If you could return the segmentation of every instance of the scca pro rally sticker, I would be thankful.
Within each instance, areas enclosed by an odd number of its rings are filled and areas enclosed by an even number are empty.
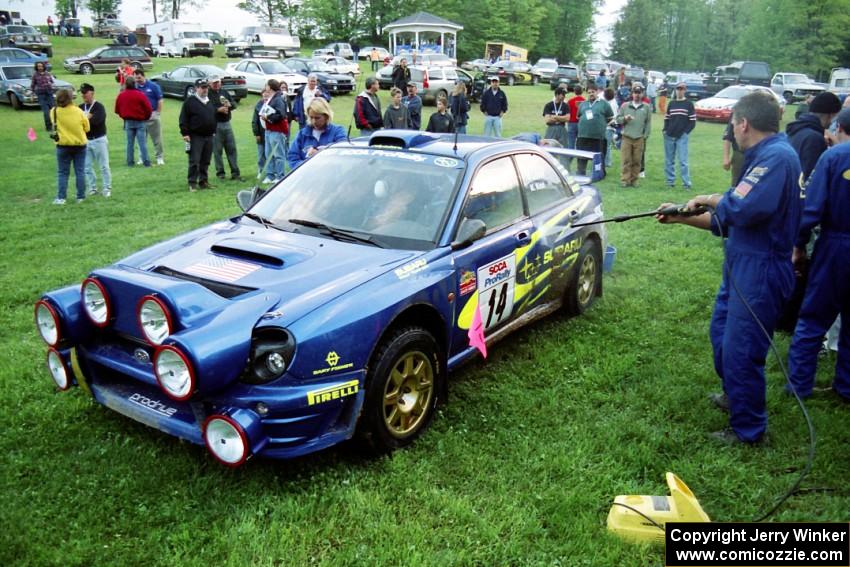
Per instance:
[[[478,269],[477,278],[479,289],[479,307],[483,324],[486,330],[494,327],[510,317],[513,307],[514,291],[516,275],[516,263],[515,256],[511,254]]]

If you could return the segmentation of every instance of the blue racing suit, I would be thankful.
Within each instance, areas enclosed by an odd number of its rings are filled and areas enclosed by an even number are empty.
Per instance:
[[[844,143],[825,152],[817,163],[805,191],[805,203],[796,243],[797,248],[805,249],[814,227],[819,224],[822,230],[816,241],[809,268],[808,283],[788,357],[791,382],[799,396],[810,396],[814,385],[818,351],[826,332],[838,314],[843,315],[833,389],[850,402],[850,143]]]
[[[794,278],[791,255],[800,215],[801,169],[799,159],[783,134],[774,134],[744,152],[743,174],[736,186],[729,189],[719,202],[712,218],[711,229],[714,234],[727,237],[722,282],[717,295],[710,330],[716,372],[720,377],[730,405],[730,425],[740,439],[750,443],[759,441],[767,426],[766,401],[765,362],[775,324],[783,306],[793,290]],[[746,304],[751,308],[758,320],[754,319]]]

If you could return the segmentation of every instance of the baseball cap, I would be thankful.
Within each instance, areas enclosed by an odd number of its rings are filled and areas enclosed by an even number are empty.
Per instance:
[[[209,75],[207,79],[209,83],[221,82],[221,77],[218,75],[212,74],[214,75]]]
[[[632,89],[633,91],[637,91],[638,90],[643,91],[643,84],[639,82],[634,82],[632,85]]]
[[[80,92],[82,93],[91,92],[95,91],[95,90],[94,86],[88,83],[82,83],[80,87]]]
[[[195,81],[195,87],[208,87],[209,85],[208,80],[205,78],[200,78]]]
[[[500,77],[494,76],[490,78],[490,82],[499,82],[499,78]]]
[[[683,81],[679,81],[676,85],[677,88],[686,88],[687,86],[685,82]]]

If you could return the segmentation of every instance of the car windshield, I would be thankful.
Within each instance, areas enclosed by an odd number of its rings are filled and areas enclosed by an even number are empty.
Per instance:
[[[311,72],[333,72],[333,69],[327,64],[323,61],[319,60],[310,60],[307,64]]]
[[[678,77],[680,81],[697,83],[703,82],[701,76],[694,74],[682,74]]]
[[[558,75],[567,77],[571,78],[575,78],[579,75],[577,69],[569,67],[557,67],[557,73]]]
[[[785,81],[789,83],[813,83],[814,81],[807,76],[803,74],[785,74]]]
[[[7,33],[26,34],[32,34],[37,33],[35,29],[31,26],[18,26],[12,25],[6,27]]]
[[[185,31],[181,33],[184,38],[190,38],[207,39],[206,35],[202,32],[198,31]]]
[[[6,78],[10,80],[15,79],[30,79],[33,73],[32,67],[27,66],[25,67],[21,66],[19,67],[3,67],[3,72]]]
[[[264,74],[271,74],[288,73],[290,72],[289,68],[279,61],[275,60],[270,61],[266,61],[259,64]]]
[[[109,47],[107,46],[103,46],[101,47],[95,48],[95,49],[89,52],[86,56],[88,58],[92,58],[96,57],[101,53]]]
[[[250,210],[277,225],[287,227],[289,219],[298,219],[373,236],[376,243],[389,247],[418,250],[432,248],[438,236],[455,187],[464,167],[460,159],[388,149],[347,147],[325,149],[296,169]]]
[[[225,76],[227,73],[222,69],[218,67],[210,65],[197,65],[192,67],[196,68],[195,69],[208,76],[211,75],[217,75],[221,77]]]
[[[589,71],[599,71],[605,69],[607,72],[607,67],[605,64],[601,63],[596,63],[588,62],[586,65],[586,69]]]
[[[718,92],[714,97],[720,98],[724,98],[729,99],[738,100],[747,94],[752,91],[739,86],[732,86],[724,89]]]
[[[536,63],[536,67],[543,69],[552,69],[557,68],[557,62],[553,60],[549,60],[541,59]]]

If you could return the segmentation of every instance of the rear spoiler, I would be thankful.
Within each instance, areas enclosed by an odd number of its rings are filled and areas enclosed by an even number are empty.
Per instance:
[[[604,156],[599,152],[594,152],[582,150],[543,146],[542,148],[556,159],[562,167],[574,180],[580,184],[586,184],[596,182],[602,180],[605,175],[602,167]],[[589,174],[583,176],[575,174],[576,168],[575,159],[587,159]]]

